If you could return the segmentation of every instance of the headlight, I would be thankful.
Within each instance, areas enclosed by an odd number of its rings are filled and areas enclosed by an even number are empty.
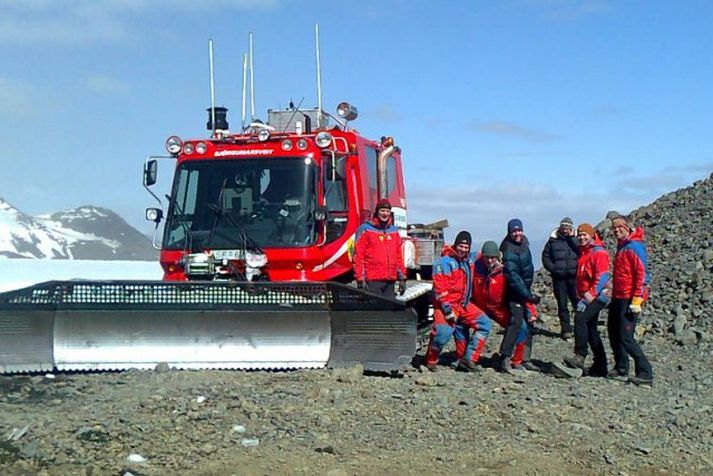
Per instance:
[[[165,146],[167,150],[171,155],[175,155],[179,153],[183,144],[181,139],[177,136],[170,136],[166,141]]]
[[[205,142],[198,142],[195,147],[195,149],[196,153],[201,154],[205,154],[207,150],[207,146]]]
[[[302,150],[306,150],[307,146],[308,146],[308,142],[306,139],[302,138],[298,140],[297,145],[298,149]]]
[[[158,223],[159,222],[161,221],[162,217],[162,210],[158,208],[147,208],[146,210],[145,217],[146,215],[146,220]]]
[[[320,131],[315,137],[315,141],[317,145],[321,148],[324,148],[329,146],[332,142],[332,137],[330,133],[325,131]]]
[[[246,254],[245,261],[247,266],[253,268],[261,268],[267,264],[267,258],[265,254],[260,253],[256,253],[248,251]]]
[[[282,150],[287,151],[291,150],[292,148],[292,142],[290,139],[286,139],[282,141],[281,146]]]
[[[258,132],[257,136],[259,141],[263,142],[267,141],[270,137],[270,132],[266,129],[262,129]]]
[[[194,151],[194,145],[191,143],[185,143],[183,147],[183,153],[186,154],[192,154]]]
[[[326,209],[324,208],[319,208],[314,211],[314,217],[315,221],[320,222],[326,221],[328,217],[328,213]]]

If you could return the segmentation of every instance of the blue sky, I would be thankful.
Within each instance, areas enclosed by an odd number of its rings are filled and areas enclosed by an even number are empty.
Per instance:
[[[625,213],[667,192],[708,176],[713,170],[713,2],[703,0],[669,1],[544,0],[414,1],[170,0],[3,0],[0,4],[0,157],[0,196],[28,214],[39,214],[90,203],[113,209],[146,234],[152,229],[143,219],[144,208],[155,204],[140,185],[143,157],[162,152],[166,136],[203,137],[209,100],[207,42],[214,39],[218,102],[230,108],[232,125],[239,124],[243,53],[247,46],[247,32],[254,31],[256,108],[259,116],[268,108],[285,107],[291,99],[311,108],[315,103],[314,24],[320,23],[324,108],[331,110],[345,99],[359,107],[360,117],[353,125],[371,138],[392,134],[404,152],[410,221],[451,220],[450,237],[463,227],[472,231],[477,242],[502,238],[508,218],[520,216],[533,243],[539,246],[563,215],[596,223],[612,208]],[[161,169],[161,184],[167,189],[171,170]]]

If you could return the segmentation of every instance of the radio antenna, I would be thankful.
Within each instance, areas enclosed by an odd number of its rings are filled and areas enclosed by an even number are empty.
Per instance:
[[[320,53],[319,26],[319,25],[315,23],[315,38],[316,60],[317,89],[318,110],[317,113],[317,126],[318,130],[321,126],[322,106],[321,74]]]
[[[216,132],[215,109],[215,95],[214,72],[213,42],[213,40],[209,38],[209,65],[210,85],[211,107],[211,117],[212,135],[214,138]]]
[[[247,57],[247,53],[243,53],[243,71],[242,94],[242,131],[246,130],[245,129],[246,111],[246,99],[247,77],[247,63],[248,59]]]
[[[253,33],[249,31],[249,58],[250,80],[250,94],[251,110],[250,123],[254,122],[255,115],[254,92],[254,81],[253,58]]]

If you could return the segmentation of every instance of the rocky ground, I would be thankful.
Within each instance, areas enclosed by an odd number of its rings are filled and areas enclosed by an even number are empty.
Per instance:
[[[363,374],[362,368],[289,372],[158,371],[0,377],[0,473],[5,474],[153,475],[174,474],[218,475],[231,474],[447,474],[713,474],[713,256],[710,217],[713,206],[713,177],[665,196],[631,216],[647,230],[653,280],[651,301],[647,304],[636,333],[655,370],[654,387],[637,387],[620,380],[586,377],[575,380],[558,379],[549,373],[550,365],[572,352],[572,342],[561,341],[553,300],[548,296],[546,276],[540,274],[536,287],[542,295],[540,333],[535,337],[534,358],[543,370],[516,377],[495,372],[488,358],[478,373],[455,372],[445,365],[439,373],[423,373],[415,368],[399,377]],[[486,354],[493,355],[501,337],[493,335]],[[611,236],[603,235],[612,248]]]
[[[657,375],[653,388],[637,387],[620,380],[585,377],[578,380],[557,379],[548,373],[548,363],[571,353],[571,342],[562,341],[542,323],[542,334],[536,336],[534,357],[544,370],[516,378],[494,371],[487,359],[479,373],[456,372],[445,366],[437,374],[411,371],[400,377],[364,375],[360,369],[284,372],[198,371],[136,371],[112,373],[0,377],[0,469],[3,474],[146,474],[411,474],[629,474],[713,474],[713,359],[709,340],[689,349],[659,336],[643,340]],[[494,336],[488,347],[493,353],[501,336]]]

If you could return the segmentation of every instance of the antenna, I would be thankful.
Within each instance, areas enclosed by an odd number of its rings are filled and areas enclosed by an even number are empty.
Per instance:
[[[212,135],[215,136],[216,127],[215,114],[215,96],[214,73],[213,46],[213,40],[209,38],[209,59],[210,81],[211,110]]]
[[[253,58],[253,33],[249,31],[249,57],[250,79],[251,113],[250,119],[251,124],[254,120],[255,115],[254,92],[254,81]]]
[[[319,129],[321,126],[322,104],[321,77],[320,52],[319,29],[319,25],[315,23],[315,34],[316,62],[317,86],[318,111],[317,112],[317,128]]]
[[[248,61],[246,52],[243,55],[243,72],[242,95],[242,131],[246,130],[245,129],[246,109],[246,98],[247,76],[247,61]]]

